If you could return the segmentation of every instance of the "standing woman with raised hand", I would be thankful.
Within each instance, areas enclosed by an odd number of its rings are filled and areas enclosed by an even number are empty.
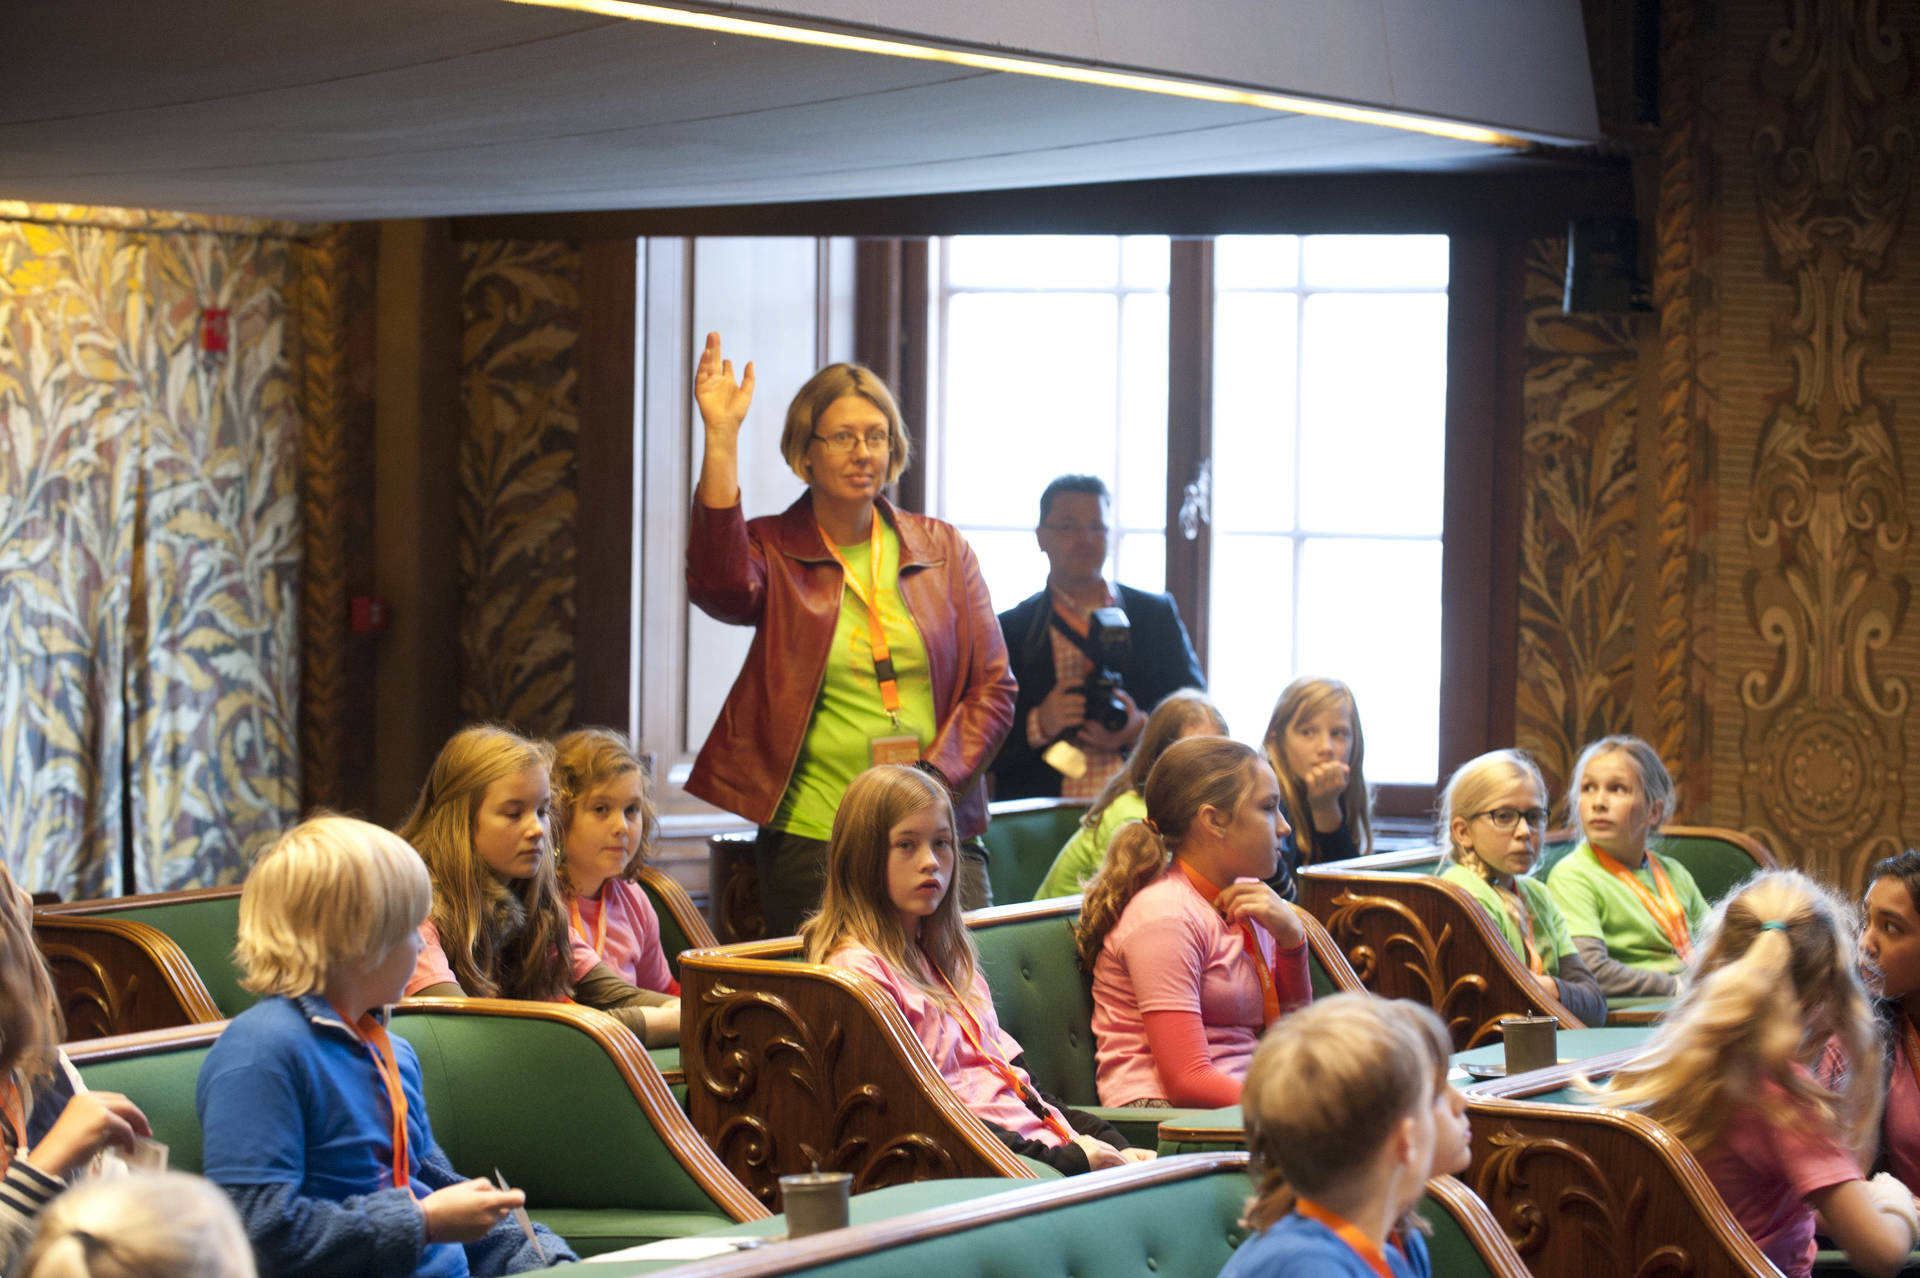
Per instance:
[[[1438,838],[1452,863],[1442,877],[1461,885],[1487,910],[1514,953],[1521,959],[1542,989],[1591,1027],[1605,1024],[1606,1000],[1575,946],[1565,920],[1545,883],[1529,874],[1538,861],[1548,818],[1547,788],[1534,762],[1520,750],[1497,750],[1464,763],[1449,780],[1440,798]]]
[[[1679,992],[1679,975],[1693,951],[1692,935],[1706,919],[1710,908],[1683,864],[1650,850],[1649,839],[1672,812],[1675,785],[1654,748],[1636,736],[1618,735],[1600,739],[1585,747],[1574,767],[1569,804],[1582,840],[1548,874],[1548,885],[1567,922],[1579,953],[1607,997],[1671,996]]]
[[[755,628],[749,653],[687,782],[686,791],[760,825],[755,854],[768,935],[791,934],[820,901],[835,810],[851,779],[875,764],[906,764],[930,773],[954,794],[958,838],[968,840],[987,828],[986,795],[978,782],[1011,723],[1015,694],[1004,640],[973,551],[950,524],[895,508],[881,493],[909,463],[908,442],[896,404],[881,380],[861,365],[832,364],[809,379],[788,407],[781,455],[809,489],[782,514],[746,520],[740,506],[737,440],[755,389],[750,362],[737,382],[717,335],[709,333],[694,383],[706,438],[688,545],[687,582],[690,599],[716,620]],[[990,902],[983,861],[964,855],[958,888],[967,907]]]
[[[1096,1081],[1101,1104],[1216,1108],[1236,1103],[1258,1038],[1279,1017],[1312,999],[1305,928],[1269,883],[1287,827],[1273,771],[1253,748],[1222,737],[1201,737],[1174,742],[1152,768],[1144,788],[1147,817],[1122,827],[1109,846],[1105,867],[1086,889],[1076,940],[1082,965],[1093,973]]]

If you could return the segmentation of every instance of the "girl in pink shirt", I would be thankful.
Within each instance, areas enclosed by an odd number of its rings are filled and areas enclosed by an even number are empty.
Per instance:
[[[1857,1271],[1890,1276],[1903,1266],[1920,1230],[1911,1193],[1890,1174],[1864,1180],[1880,1111],[1880,1058],[1873,1021],[1857,971],[1852,913],[1832,893],[1796,871],[1757,875],[1709,918],[1678,1002],[1641,1057],[1618,1073],[1600,1094],[1607,1103],[1644,1110],[1690,1148],[1754,1243],[1790,1278],[1809,1275],[1815,1254],[1816,1215]],[[1824,1054],[1844,1058],[1829,1087],[1813,1070]]]
[[[577,987],[601,963],[626,984],[654,997],[646,1001],[649,1047],[676,1044],[679,1030],[679,988],[663,952],[657,913],[637,881],[650,851],[657,824],[645,767],[624,735],[602,727],[571,732],[556,742],[552,778],[552,823],[561,887],[573,935],[573,975]]]
[[[1087,887],[1078,933],[1080,960],[1093,974],[1097,1080],[1101,1104],[1218,1107],[1235,1104],[1255,1045],[1266,1026],[1312,998],[1304,928],[1291,907],[1264,881],[1275,874],[1281,841],[1289,832],[1274,771],[1257,751],[1227,738],[1193,738],[1170,745],[1148,775],[1143,794],[1148,819],[1123,826],[1110,844],[1105,868]]]
[[[849,968],[873,980],[892,996],[947,1084],[1011,1149],[1069,1174],[1153,1157],[1152,1151],[1129,1149],[1123,1137],[1099,1119],[1063,1107],[1038,1093],[1021,1064],[1022,1048],[1000,1026],[953,888],[957,842],[948,791],[934,777],[914,768],[887,765],[869,769],[851,782],[836,812],[829,843],[826,884],[820,910],[800,928],[808,961]]]

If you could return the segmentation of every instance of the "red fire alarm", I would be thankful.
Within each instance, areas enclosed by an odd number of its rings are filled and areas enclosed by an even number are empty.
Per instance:
[[[378,596],[363,595],[352,597],[350,601],[350,629],[355,634],[374,634],[384,632],[388,625],[388,605],[386,600]]]
[[[204,354],[227,354],[230,347],[230,335],[229,312],[224,308],[205,308],[201,313],[199,332],[199,351]]]

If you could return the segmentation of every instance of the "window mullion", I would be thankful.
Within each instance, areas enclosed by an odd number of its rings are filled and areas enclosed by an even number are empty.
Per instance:
[[[1210,493],[1205,493],[1193,539],[1187,537],[1181,521],[1189,483],[1210,490],[1212,439],[1214,284],[1212,240],[1174,239],[1171,245],[1169,301],[1169,336],[1165,554],[1167,591],[1173,596],[1185,621],[1204,672],[1208,666],[1208,654],[1212,537]]]

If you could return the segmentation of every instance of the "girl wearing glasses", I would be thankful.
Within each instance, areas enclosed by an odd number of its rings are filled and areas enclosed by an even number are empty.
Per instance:
[[[1543,780],[1533,760],[1519,750],[1498,750],[1463,764],[1449,780],[1440,800],[1441,822],[1436,834],[1452,863],[1442,876],[1466,889],[1489,913],[1516,955],[1525,963],[1540,987],[1589,1025],[1605,1024],[1605,997],[1579,953],[1565,919],[1545,884],[1529,875],[1539,859],[1547,818],[1547,795]]]
[[[759,824],[755,856],[768,935],[791,934],[820,901],[835,810],[853,778],[875,764],[906,764],[927,772],[953,792],[957,838],[964,841],[984,832],[987,820],[985,789],[976,784],[1010,725],[1016,694],[1004,640],[973,551],[950,524],[896,509],[880,492],[907,467],[909,446],[895,401],[882,381],[862,366],[837,363],[819,371],[799,390],[788,409],[780,444],[783,459],[808,488],[784,513],[747,520],[740,506],[738,444],[756,383],[751,362],[737,381],[716,334],[708,335],[693,387],[706,435],[685,570],[690,600],[721,622],[754,627],[753,644],[685,785],[688,792]],[[983,863],[963,850],[958,888],[967,907],[989,902]]]
[[[1606,996],[1672,996],[1679,991],[1679,974],[1692,955],[1692,935],[1705,920],[1710,908],[1683,864],[1649,850],[1649,837],[1672,812],[1674,782],[1651,745],[1634,736],[1608,736],[1587,746],[1575,763],[1570,804],[1581,841],[1548,875],[1548,885],[1566,917],[1576,945]]]

